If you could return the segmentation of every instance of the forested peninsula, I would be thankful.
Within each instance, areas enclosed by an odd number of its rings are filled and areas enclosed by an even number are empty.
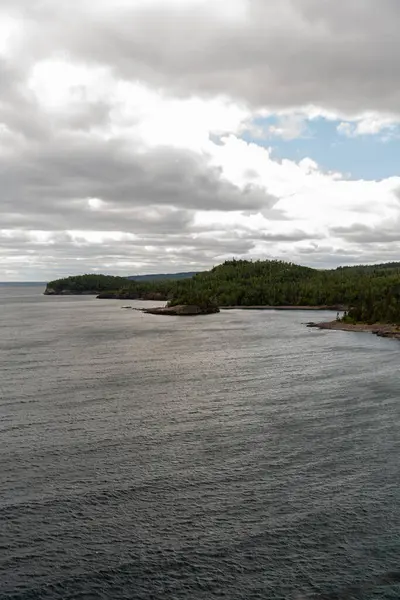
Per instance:
[[[184,279],[172,279],[138,280],[102,275],[85,275],[69,277],[49,282],[45,291],[47,295],[70,294],[96,294],[100,298],[138,299],[168,301],[169,306],[194,305],[206,307],[217,306],[221,308],[272,307],[287,308],[327,308],[346,311],[345,319],[347,323],[365,323],[400,324],[400,263],[393,263],[345,267],[329,270],[314,269],[287,262],[273,260],[259,261],[231,260],[206,271]]]

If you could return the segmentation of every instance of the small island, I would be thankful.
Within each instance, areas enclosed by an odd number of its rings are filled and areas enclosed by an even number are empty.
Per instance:
[[[176,316],[195,316],[202,315],[219,313],[220,311],[219,307],[215,305],[210,304],[204,305],[195,304],[193,305],[168,305],[164,307],[158,307],[137,309],[144,313],[153,315]]]

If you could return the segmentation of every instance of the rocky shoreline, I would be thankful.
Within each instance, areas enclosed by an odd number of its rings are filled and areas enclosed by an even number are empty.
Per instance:
[[[44,290],[43,295],[49,296],[60,295],[64,296],[67,295],[94,295],[98,294],[98,291],[87,290],[78,292],[67,289],[60,290],[56,290],[53,288],[46,287],[45,292]]]
[[[188,305],[177,305],[175,306],[169,306],[146,308],[122,307],[123,308],[131,308],[140,312],[147,314],[155,315],[176,316],[195,316],[202,315],[219,313],[220,311],[217,306],[210,306]]]
[[[238,309],[243,310],[266,310],[307,311],[337,311],[342,312],[348,309],[343,305],[316,305],[312,306],[304,305],[300,306],[296,305],[280,305],[276,306],[272,305],[251,305],[249,306],[242,305],[238,306],[220,306],[221,310],[234,310]]]
[[[356,332],[360,332],[371,333],[380,337],[390,338],[400,340],[400,326],[393,324],[369,324],[359,323],[353,324],[335,320],[330,322],[312,323],[314,322],[307,323],[307,327],[316,328],[323,330],[332,330]]]

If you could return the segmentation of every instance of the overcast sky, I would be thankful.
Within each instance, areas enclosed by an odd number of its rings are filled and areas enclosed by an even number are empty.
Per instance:
[[[206,269],[231,257],[285,259],[316,267],[400,260],[400,0],[174,0],[2,0],[0,8],[0,281],[45,280],[70,274],[100,272],[124,275]]]

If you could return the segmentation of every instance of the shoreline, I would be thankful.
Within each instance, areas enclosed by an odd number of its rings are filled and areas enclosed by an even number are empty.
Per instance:
[[[308,323],[306,327],[315,328],[322,330],[330,330],[354,332],[365,333],[371,333],[380,337],[395,339],[400,340],[400,325],[390,324],[383,324],[375,323],[375,324],[359,323],[355,324],[342,322],[337,320],[329,322],[313,323]]]
[[[301,311],[330,311],[343,312],[348,309],[342,305],[332,306],[321,305],[311,306],[281,305],[276,306],[270,305],[252,305],[248,306],[242,305],[240,306],[220,306],[220,310],[274,310]]]

